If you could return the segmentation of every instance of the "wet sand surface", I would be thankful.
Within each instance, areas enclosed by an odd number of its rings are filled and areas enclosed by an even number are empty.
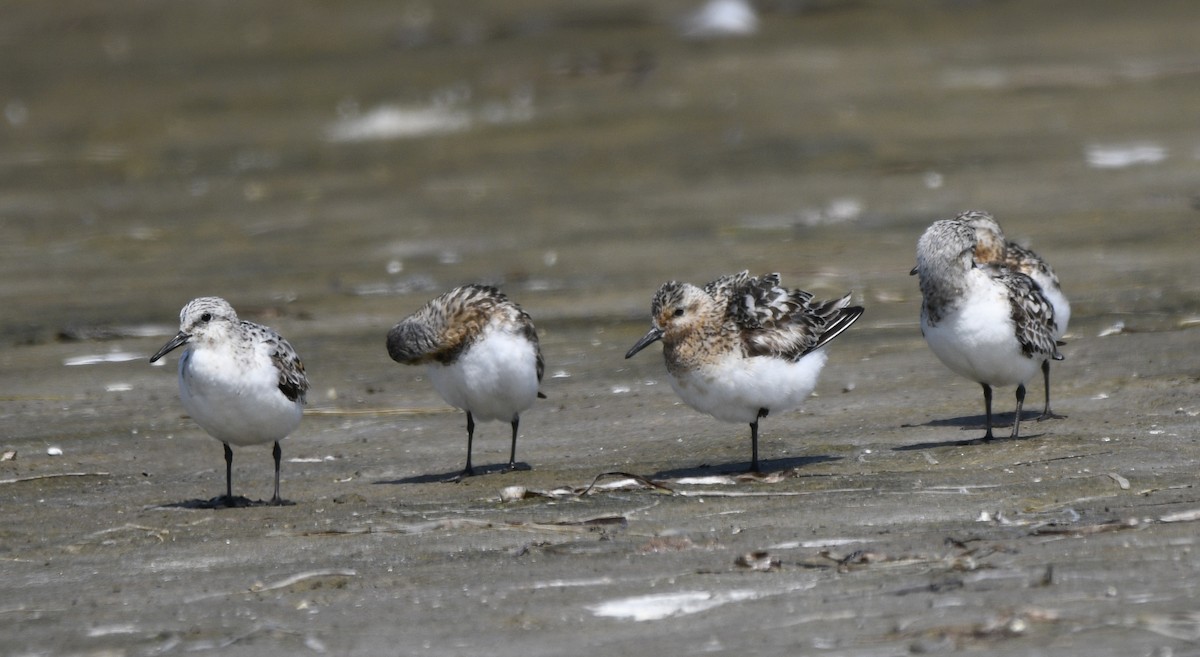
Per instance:
[[[1200,258],[1196,258],[1200,87],[1194,3],[1040,2],[762,3],[758,33],[744,38],[688,40],[676,21],[689,4],[573,3],[511,3],[26,3],[7,6],[0,36],[3,118],[0,157],[0,447],[16,456],[0,463],[0,652],[13,655],[310,654],[369,655],[757,654],[888,655],[966,651],[989,654],[1178,655],[1200,651],[1197,461],[1200,426]],[[737,270],[781,271],[785,282],[827,297],[852,291],[867,315],[834,343],[816,395],[801,409],[762,420],[763,479],[740,478],[749,458],[748,427],[721,423],[684,407],[671,391],[657,348],[622,359],[647,326],[651,293],[668,278],[700,283]],[[1031,381],[1021,439],[982,444],[981,390],[938,364],[919,334],[914,242],[928,223],[975,206],[992,211],[1009,233],[1054,264],[1074,309],[1063,360],[1053,367],[1054,408],[1068,418],[1037,423],[1043,385]],[[286,507],[190,508],[223,490],[221,447],[181,413],[172,354],[163,368],[147,365],[190,297],[226,296],[245,318],[274,326],[301,352],[312,383],[305,421],[283,444]],[[499,284],[535,318],[547,361],[546,398],[523,415],[517,458],[532,469],[506,473],[508,425],[479,424],[474,458],[487,474],[446,484],[465,459],[465,416],[443,405],[420,371],[388,360],[383,338],[392,324],[441,291],[472,280]],[[234,492],[270,497],[270,447],[235,450]],[[1012,421],[1012,389],[996,392],[1000,421]]]

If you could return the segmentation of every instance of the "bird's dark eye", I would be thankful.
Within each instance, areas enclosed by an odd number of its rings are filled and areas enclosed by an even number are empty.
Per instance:
[[[200,320],[203,322],[209,322],[212,318],[212,317],[211,313],[206,312],[201,315]]]
[[[679,317],[683,316],[685,312],[683,308],[676,308],[673,313],[675,317]]]

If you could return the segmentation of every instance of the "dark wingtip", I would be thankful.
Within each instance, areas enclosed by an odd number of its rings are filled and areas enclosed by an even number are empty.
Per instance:
[[[865,310],[863,306],[850,306],[842,309],[836,318],[829,324],[819,340],[808,352],[813,351],[827,344],[847,330],[861,317]]]
[[[299,400],[301,403],[305,403],[304,393],[306,389],[296,381],[281,378],[277,386],[281,393],[290,401],[295,402]]]

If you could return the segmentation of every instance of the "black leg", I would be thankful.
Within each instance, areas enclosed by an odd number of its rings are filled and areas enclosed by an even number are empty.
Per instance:
[[[1053,412],[1050,402],[1050,360],[1048,359],[1043,361],[1042,368],[1045,390],[1045,402],[1043,412],[1037,419],[1039,421],[1054,419],[1058,419],[1066,417]]]
[[[279,493],[280,485],[280,472],[281,452],[280,443],[275,441],[272,453],[273,454],[275,470],[274,471],[274,494],[271,500],[271,505],[279,505],[283,503]]]
[[[1048,359],[1043,361],[1042,368],[1044,377],[1045,401],[1042,417],[1048,417],[1052,415],[1050,404],[1050,380],[1049,376],[1050,370],[1050,363]]]
[[[231,481],[232,469],[233,453],[231,448],[228,443],[223,443],[226,466],[227,484],[226,498],[232,499],[232,490]]]
[[[512,429],[512,438],[510,454],[510,460],[508,466],[510,470],[516,470],[515,454],[517,441],[519,422],[519,415],[515,415],[511,423]]]
[[[1013,428],[1011,436],[1012,439],[1017,439],[1019,436],[1019,425],[1021,417],[1022,409],[1026,391],[1024,384],[1018,384],[1016,391],[1016,411],[1013,424]]]
[[[460,476],[470,476],[474,475],[472,463],[472,455],[473,435],[475,428],[475,424],[471,412],[467,411],[468,444],[466,465]]]
[[[755,473],[759,472],[757,449],[758,435],[758,419],[750,423],[752,447],[752,457],[750,471]]]
[[[994,440],[992,429],[992,390],[990,385],[983,383],[982,386],[984,395],[986,423],[986,432],[983,438],[984,442]]]
[[[752,447],[752,458],[750,471],[756,473],[760,472],[758,453],[758,420],[768,415],[769,410],[765,408],[760,408],[756,419],[750,424]]]

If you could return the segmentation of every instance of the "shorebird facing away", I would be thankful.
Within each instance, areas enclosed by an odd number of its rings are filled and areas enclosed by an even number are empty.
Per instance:
[[[975,228],[960,218],[934,222],[918,240],[916,270],[922,292],[921,327],[923,335],[934,354],[953,372],[981,384],[984,393],[986,424],[985,441],[992,440],[992,387],[1015,385],[1017,405],[1011,437],[1017,439],[1026,382],[1046,359],[1061,360],[1055,337],[1056,328],[1054,308],[1034,279],[1006,267],[979,261],[976,255],[979,242]]]
[[[188,345],[179,362],[179,387],[182,404],[195,422],[224,445],[227,481],[225,496],[212,499],[213,506],[245,506],[252,503],[244,497],[233,498],[231,482],[233,453],[230,444],[242,446],[272,443],[275,469],[273,505],[287,504],[279,495],[281,449],[279,443],[298,426],[309,385],[302,362],[290,344],[272,328],[239,319],[229,303],[219,297],[203,297],[192,300],[180,311],[180,331],[150,358],[152,364],[179,346]]]
[[[655,341],[663,341],[663,353],[672,387],[688,406],[724,421],[750,424],[752,448],[750,471],[758,472],[758,421],[773,411],[783,411],[796,407],[812,393],[827,356],[822,347],[846,330],[862,315],[863,307],[849,306],[850,294],[834,301],[814,301],[811,293],[781,287],[778,273],[754,278],[745,271],[716,279],[703,287],[672,281],[662,285],[653,298],[651,309],[652,328],[625,354],[628,359]]]
[[[1054,309],[1054,329],[1053,336],[1058,346],[1063,344],[1060,340],[1067,330],[1071,312],[1070,305],[1061,288],[1058,278],[1048,263],[1034,252],[1012,241],[1007,240],[997,221],[987,212],[974,210],[961,213],[956,217],[975,229],[977,241],[975,252],[976,262],[1002,266],[1030,277],[1039,287]],[[1041,363],[1044,382],[1045,403],[1040,420],[1066,417],[1051,411],[1050,394],[1050,358]]]
[[[476,419],[508,421],[513,432],[508,469],[517,469],[515,454],[521,412],[532,406],[535,399],[544,396],[538,390],[544,371],[544,362],[535,328],[529,315],[494,287],[473,284],[454,289],[430,301],[390,330],[387,337],[387,351],[393,360],[408,365],[425,364],[433,386],[447,403],[466,412],[468,440],[466,466],[456,479],[474,474],[471,453]]]

